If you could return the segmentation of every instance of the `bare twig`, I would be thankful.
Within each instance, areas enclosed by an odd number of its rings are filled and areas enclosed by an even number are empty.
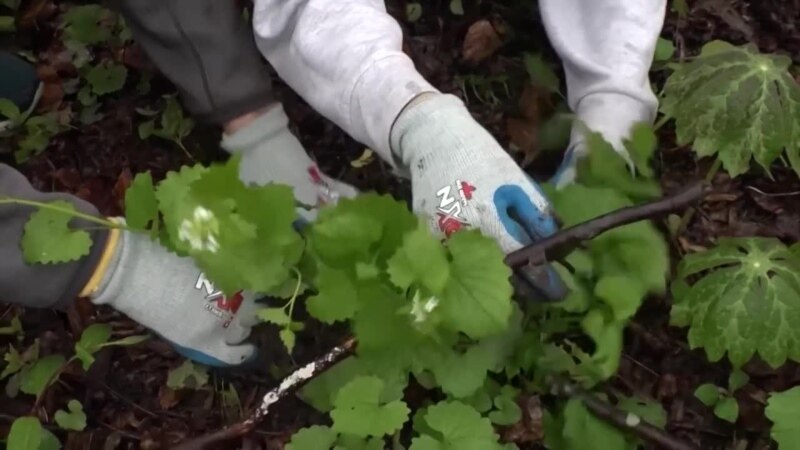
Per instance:
[[[253,431],[257,424],[267,417],[270,407],[280,400],[295,392],[306,383],[318,376],[340,361],[353,353],[356,343],[355,338],[350,338],[343,344],[332,349],[322,356],[295,371],[283,380],[280,385],[267,392],[264,396],[261,404],[251,416],[245,420],[218,431],[183,443],[173,448],[175,450],[190,450],[217,449],[220,442],[238,438]]]
[[[664,449],[671,450],[697,450],[697,448],[671,436],[664,431],[644,420],[640,417],[617,408],[609,403],[565,380],[553,380],[551,385],[554,394],[577,399],[581,401],[589,411],[599,418],[622,430],[630,433],[644,440],[655,444]]]
[[[624,208],[571,227],[507,255],[505,261],[510,267],[517,267],[527,264],[538,265],[550,260],[558,259],[562,257],[580,243],[591,239],[611,229],[646,219],[656,218],[686,208],[701,199],[709,190],[707,183],[699,182],[674,195],[645,204]]]

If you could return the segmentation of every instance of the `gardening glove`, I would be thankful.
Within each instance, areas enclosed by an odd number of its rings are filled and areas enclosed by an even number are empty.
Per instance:
[[[255,347],[244,342],[255,322],[255,303],[252,295],[241,293],[227,297],[218,292],[189,258],[181,258],[169,252],[145,235],[113,229],[97,269],[81,295],[87,297],[96,305],[106,304],[123,313],[169,341],[179,354],[202,364],[218,367],[237,365],[254,358]]]
[[[340,197],[355,197],[358,192],[354,187],[332,179],[320,172],[317,166],[309,157],[299,141],[288,128],[288,119],[281,104],[277,104],[245,127],[229,135],[224,136],[221,145],[228,152],[241,155],[240,168],[240,178],[243,182],[263,185],[271,182],[291,186],[298,201],[315,209],[297,208],[303,220],[311,221],[315,219],[318,208],[328,204],[335,204]]]
[[[506,254],[554,233],[557,229],[550,204],[537,185],[500,146],[496,140],[474,120],[461,100],[454,96],[430,93],[419,96],[399,115],[391,131],[391,147],[393,153],[410,173],[412,185],[413,205],[415,212],[427,219],[434,233],[447,236],[461,229],[475,227],[496,240]],[[552,268],[548,268],[546,286],[536,285],[549,300],[556,300],[566,296],[566,289]]]

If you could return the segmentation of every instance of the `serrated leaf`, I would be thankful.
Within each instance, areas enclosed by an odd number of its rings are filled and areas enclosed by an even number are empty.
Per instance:
[[[95,360],[93,354],[100,350],[103,344],[107,343],[111,336],[111,327],[106,324],[92,324],[83,331],[79,340],[75,345],[76,356],[80,359],[84,370],[88,370]]]
[[[413,438],[410,450],[502,450],[491,423],[488,419],[484,418],[473,408],[460,402],[453,402],[441,402],[428,408],[424,418],[426,424],[438,433],[434,435],[424,435]]]
[[[563,412],[564,419],[563,436],[567,448],[574,449],[585,448],[586,443],[592,443],[592,448],[607,450],[626,450],[625,436],[609,424],[599,419],[590,413],[579,399],[571,398],[567,403]]]
[[[714,414],[721,419],[731,423],[735,423],[738,417],[739,409],[737,401],[734,397],[725,396],[714,406]]]
[[[157,224],[159,215],[158,206],[151,174],[148,172],[137,174],[130,186],[125,192],[125,210],[126,224],[129,228],[141,230],[145,230]]]
[[[716,405],[719,401],[721,397],[721,393],[718,387],[710,383],[706,383],[701,385],[695,390],[694,395],[699,400],[705,405],[710,407]]]
[[[444,322],[451,330],[463,332],[472,338],[477,339],[499,333],[507,328],[512,310],[511,298],[512,288],[509,279],[511,275],[510,269],[504,264],[502,252],[494,241],[473,230],[456,233],[447,241],[451,262],[450,267],[450,276],[441,297],[440,306]]]
[[[34,263],[47,264],[68,262],[77,260],[89,254],[92,243],[89,233],[83,230],[72,229],[69,225],[77,211],[72,203],[62,200],[57,200],[47,204],[53,209],[41,208],[34,212],[25,226],[22,241],[23,254],[27,263]]]
[[[330,450],[337,438],[337,433],[327,426],[320,426],[317,425],[301,429],[292,436],[291,440],[285,447],[286,450]]]
[[[70,40],[75,40],[87,44],[98,44],[107,41],[111,36],[110,30],[102,24],[102,20],[111,13],[100,5],[93,4],[87,5],[73,6],[64,13],[63,17],[65,28],[65,37]]]
[[[560,89],[560,82],[558,77],[550,65],[546,62],[540,54],[534,54],[526,53],[523,61],[531,81],[536,86],[542,88],[554,93],[558,93]]]
[[[20,390],[27,394],[38,396],[42,394],[58,371],[64,364],[66,360],[62,355],[52,355],[41,358],[37,361],[25,373],[20,386]]]
[[[517,391],[510,386],[504,386],[500,395],[496,396],[493,403],[495,408],[488,416],[492,423],[502,426],[510,426],[519,422],[522,417],[522,411],[516,401]]]
[[[690,324],[688,339],[691,348],[703,347],[710,361],[718,361],[726,352],[734,366],[740,367],[756,353],[770,365],[777,368],[789,358],[800,361],[800,261],[778,239],[762,238],[722,238],[716,247],[701,253],[687,255],[679,266],[678,277],[683,279],[707,270],[714,269],[683,292],[684,298],[676,298],[676,302],[688,309]]]
[[[342,321],[353,317],[358,306],[358,294],[355,283],[347,272],[342,271],[331,268],[326,265],[320,265],[315,284],[319,293],[307,300],[307,310],[312,316],[325,323],[331,324],[337,321]]]
[[[661,189],[656,181],[643,177],[635,177],[632,173],[628,163],[599,132],[588,132],[585,136],[588,155],[577,163],[577,180],[584,185],[611,188],[632,199],[648,200],[661,196]],[[637,161],[634,165],[643,173],[653,173],[648,168],[649,160],[648,149],[651,154],[653,149],[646,148],[647,142],[637,142],[636,145],[643,148],[635,148],[631,140],[629,145],[636,153],[635,157]],[[631,136],[642,140],[642,136]]]
[[[186,360],[179,367],[169,370],[166,383],[166,386],[172,389],[181,389],[185,388],[194,389],[198,389],[207,385],[209,376],[207,372],[207,368],[194,363],[190,360]]]
[[[76,400],[70,400],[67,405],[68,411],[62,410],[56,411],[54,418],[59,427],[66,430],[82,431],[86,426],[86,421],[87,417],[83,410],[82,404]]]
[[[797,425],[800,420],[800,387],[796,387],[782,392],[776,392],[770,393],[765,411],[765,415],[773,424],[770,435],[779,445],[779,450],[795,450],[800,449],[800,429]]]
[[[398,287],[404,290],[408,289],[412,284],[417,283],[423,287],[432,294],[439,294],[446,285],[449,275],[449,267],[444,248],[438,239],[433,236],[426,224],[420,221],[416,229],[406,234],[402,244],[388,261],[387,271],[392,282]]]
[[[385,384],[379,378],[371,376],[361,376],[351,381],[340,390],[334,402],[335,409],[330,413],[333,420],[333,430],[341,433],[364,437],[390,434],[400,429],[408,418],[409,410],[405,403],[399,400],[384,403],[379,400]]]
[[[800,89],[788,71],[792,61],[784,56],[760,54],[751,46],[735,47],[719,40],[707,44],[699,56],[690,62],[679,65],[665,83],[662,111],[675,119],[678,144],[683,145],[692,143],[699,156],[717,155],[732,177],[746,172],[753,157],[766,171],[773,162],[786,148],[795,171],[800,172],[797,162],[800,149]]]
[[[103,63],[93,67],[86,73],[86,79],[92,89],[92,93],[99,96],[115,92],[119,90],[124,86],[127,76],[127,69],[121,65],[107,63]]]

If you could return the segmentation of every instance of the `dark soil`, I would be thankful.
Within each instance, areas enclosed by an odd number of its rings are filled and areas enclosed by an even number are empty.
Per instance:
[[[504,145],[516,141],[507,119],[522,117],[534,123],[538,114],[525,113],[532,108],[551,111],[551,100],[532,100],[524,93],[526,74],[521,61],[521,51],[541,52],[554,61],[532,1],[464,1],[465,16],[450,15],[447,1],[426,2],[422,18],[413,24],[405,22],[405,2],[394,0],[387,6],[406,28],[406,48],[423,74],[443,91],[464,97],[473,113]],[[90,422],[85,432],[60,433],[66,449],[164,448],[183,439],[217,429],[241,416],[224,408],[215,390],[174,392],[165,387],[166,371],[182,361],[164,342],[155,339],[136,347],[103,350],[89,374],[71,369],[47,395],[38,414],[48,418],[71,397],[82,401]],[[755,361],[745,368],[752,381],[737,394],[742,414],[735,426],[719,420],[692,396],[695,388],[705,382],[727,383],[728,366],[708,363],[701,350],[689,350],[684,331],[668,326],[669,299],[650,299],[628,330],[624,358],[612,387],[660,400],[669,414],[668,432],[704,448],[738,448],[736,442],[747,441],[747,449],[769,448],[763,415],[766,393],[800,383],[800,365],[788,364],[777,372]],[[135,173],[150,170],[156,178],[193,161],[170,142],[153,138],[141,141],[136,130],[141,118],[134,108],[152,106],[162,94],[175,91],[171,84],[156,74],[150,94],[140,96],[130,80],[124,90],[104,100],[100,122],[59,134],[45,152],[18,166],[40,190],[70,192],[92,202],[106,215],[120,214],[125,190]],[[795,174],[783,167],[774,167],[771,178],[757,169],[734,180],[720,172],[714,179],[714,193],[693,218],[685,232],[672,241],[675,255],[712,244],[721,236],[772,236],[790,243],[800,240],[800,182]],[[800,64],[800,0],[689,0],[691,11],[685,20],[670,11],[663,35],[676,41],[679,56],[695,55],[703,44],[714,39],[756,44],[762,51],[784,53]],[[275,77],[275,82],[299,137],[324,171],[364,189],[390,193],[409,199],[409,184],[392,176],[388,168],[376,160],[359,169],[351,164],[365,149],[318,115]],[[239,395],[243,412],[251,410],[284,373],[335,346],[342,334],[310,326],[301,334],[293,360],[286,356],[273,329],[267,326],[255,333],[262,352],[259,368],[213,373],[213,387],[232,382]],[[39,338],[43,354],[71,351],[71,345],[90,322],[110,322],[119,336],[143,332],[139,326],[111,310],[78,301],[67,313],[22,309],[0,303],[0,323],[4,324],[19,311],[25,331],[24,346]],[[69,77],[69,68],[54,64],[61,48],[56,17],[66,6],[50,0],[24,1],[23,12],[26,26],[9,45],[37,54],[52,91],[46,108],[68,110],[76,103],[75,96],[58,96],[60,81]],[[676,146],[670,126],[661,129],[661,146],[657,164],[666,193],[706,176],[711,161],[696,161],[689,148]],[[299,400],[285,400],[251,440],[252,448],[280,449],[294,431],[319,417]],[[461,56],[466,31],[478,20],[489,20],[505,44],[477,64],[467,62]],[[207,162],[225,158],[217,146],[219,131],[208,125],[197,126],[186,146],[198,161]],[[499,84],[491,89],[499,101],[485,102],[460,89],[459,77],[474,74],[506,77],[508,92]],[[33,403],[26,395],[11,399],[0,393],[0,436],[15,417],[30,413]],[[533,151],[514,154],[537,177],[548,176],[561,155]],[[150,65],[135,44],[104,55],[125,62],[133,74],[150,70]],[[13,341],[0,336],[0,349]]]

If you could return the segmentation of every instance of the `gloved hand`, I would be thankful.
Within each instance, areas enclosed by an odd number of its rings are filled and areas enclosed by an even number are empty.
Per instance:
[[[413,205],[415,212],[427,218],[432,231],[447,236],[463,228],[475,227],[496,240],[504,252],[508,253],[532,242],[553,234],[557,229],[550,204],[536,184],[500,146],[494,138],[474,120],[461,100],[453,96],[430,93],[417,97],[399,116],[391,132],[392,151],[410,172],[412,185]],[[566,289],[558,276],[550,268],[549,286],[543,287],[547,296],[556,299],[565,295]]]
[[[113,230],[110,235],[108,245],[97,269],[84,294],[95,304],[107,304],[171,342],[178,353],[202,364],[219,367],[241,364],[254,356],[255,347],[244,342],[256,321],[253,295],[240,293],[228,298],[216,291],[190,258],[179,258],[142,234]]]
[[[340,197],[354,197],[358,192],[354,187],[332,179],[320,172],[316,165],[309,157],[299,141],[288,128],[288,119],[281,105],[277,104],[248,125],[230,135],[223,136],[221,146],[229,152],[242,155],[240,166],[240,179],[246,183],[262,185],[272,182],[293,186],[295,198],[302,203],[316,208],[329,204],[335,204]],[[300,208],[297,210],[305,220],[312,221],[316,218],[317,211]]]

